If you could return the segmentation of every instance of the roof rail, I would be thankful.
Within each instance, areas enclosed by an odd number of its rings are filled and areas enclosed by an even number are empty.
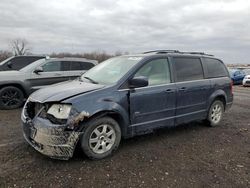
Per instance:
[[[205,52],[184,52],[176,50],[154,50],[152,51],[147,51],[142,53],[144,54],[153,53],[157,54],[172,53],[189,54],[198,55],[200,55],[212,56],[214,55],[203,53]]]
[[[182,52],[180,53],[191,54],[203,55],[210,56],[214,56],[214,55],[203,53],[205,52]]]
[[[152,53],[158,53],[156,54],[165,53],[180,53],[180,51],[176,50],[152,50],[154,51],[149,51],[143,52],[143,54]]]

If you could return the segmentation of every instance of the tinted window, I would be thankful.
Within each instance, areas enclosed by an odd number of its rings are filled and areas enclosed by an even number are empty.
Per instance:
[[[37,60],[43,58],[41,57],[14,57],[14,58],[10,60],[7,64],[10,64],[8,65],[10,66],[6,65],[7,68],[15,70],[19,70],[33,62]]]
[[[77,70],[83,70],[82,65],[81,67],[81,62],[74,61],[72,62],[71,63],[71,69],[72,71]]]
[[[93,63],[85,62],[81,62],[83,70],[88,70],[92,68],[93,66],[94,68],[94,64]]]
[[[42,68],[43,66],[43,71],[46,72],[47,72],[61,71],[61,62],[59,61],[51,61],[53,62],[49,62],[43,65]]]
[[[150,85],[158,85],[163,84],[170,83],[170,75],[169,68],[168,64],[167,59],[157,59],[151,61],[146,64],[141,68],[138,71],[135,75],[134,77],[144,76],[148,78],[149,84]]]
[[[61,70],[64,71],[70,71],[71,62],[69,61],[61,61]]]
[[[196,80],[203,79],[203,71],[200,59],[198,58],[175,57],[174,60],[175,67],[176,73],[176,78],[178,82],[185,81]]]
[[[207,69],[207,73],[209,78],[217,77],[228,76],[228,73],[226,68],[224,64],[220,61],[216,59],[208,58],[204,58],[204,61],[206,65]]]

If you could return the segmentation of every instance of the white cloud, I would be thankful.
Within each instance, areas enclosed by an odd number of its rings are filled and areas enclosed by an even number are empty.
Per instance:
[[[160,49],[173,49],[203,51],[222,57],[225,61],[230,63],[235,62],[249,63],[247,56],[250,49],[250,37],[249,33],[250,27],[250,1],[246,0],[157,0],[153,1],[141,0],[101,0],[76,0],[72,1],[64,0],[56,1],[58,0],[1,0],[0,5],[0,49],[7,49],[11,39],[18,38],[25,38],[29,41],[32,48],[35,53],[46,53],[67,51],[74,52],[79,52],[99,50],[104,50],[112,53],[116,51],[140,52],[145,50]]]

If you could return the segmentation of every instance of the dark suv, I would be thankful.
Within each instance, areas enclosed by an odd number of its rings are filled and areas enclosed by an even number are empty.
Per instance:
[[[156,128],[175,126],[197,120],[202,120],[210,126],[217,126],[221,121],[224,111],[232,105],[233,97],[231,80],[227,69],[222,61],[210,55],[202,53],[160,50],[148,52],[141,54],[116,57],[101,63],[83,74],[80,80],[76,80],[42,89],[32,94],[23,108],[22,116],[24,136],[28,143],[40,152],[53,158],[67,159],[71,157],[78,142],[87,157],[94,159],[100,159],[108,156],[118,148],[121,137],[126,138],[151,132]]]

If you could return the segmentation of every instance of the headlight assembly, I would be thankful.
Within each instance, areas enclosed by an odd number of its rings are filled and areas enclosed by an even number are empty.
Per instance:
[[[69,104],[53,104],[49,109],[47,112],[49,114],[54,116],[55,118],[60,119],[67,119],[69,116],[71,109],[71,105]]]

